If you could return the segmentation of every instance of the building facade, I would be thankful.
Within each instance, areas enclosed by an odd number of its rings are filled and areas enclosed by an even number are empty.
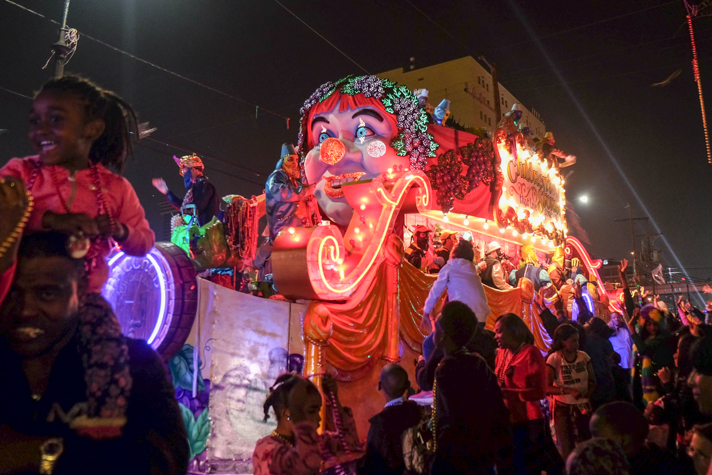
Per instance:
[[[491,74],[477,61],[471,55],[443,63],[413,70],[397,69],[377,74],[378,77],[389,79],[412,90],[425,88],[429,91],[429,103],[435,107],[444,99],[450,100],[452,115],[462,126],[484,128],[493,132],[497,124],[494,104],[495,100]],[[546,131],[545,125],[536,110],[527,108],[520,102],[500,83],[499,86],[501,114],[508,112],[514,103],[519,103],[523,111],[521,122],[524,126],[530,128],[533,138],[542,138]]]

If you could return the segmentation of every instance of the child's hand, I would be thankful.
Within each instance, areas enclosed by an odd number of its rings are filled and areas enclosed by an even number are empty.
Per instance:
[[[661,382],[664,384],[670,383],[672,376],[670,371],[667,367],[663,367],[658,371],[657,375]]]
[[[92,238],[101,235],[96,220],[83,213],[56,213],[48,211],[43,215],[42,224],[43,227],[49,229],[75,235],[80,233],[87,237]]]
[[[100,235],[106,238],[111,237],[118,242],[124,241],[128,236],[127,228],[121,223],[115,222],[112,227],[112,222],[109,216],[105,214],[99,214],[95,219]]]

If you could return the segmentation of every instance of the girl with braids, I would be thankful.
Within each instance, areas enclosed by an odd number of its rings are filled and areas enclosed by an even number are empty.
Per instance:
[[[336,396],[337,387],[335,379],[328,375],[323,378],[322,385],[329,401],[336,405],[335,419],[337,432],[324,431],[321,435],[316,433],[321,421],[322,396],[316,386],[309,380],[293,374],[284,374],[275,381],[264,404],[265,422],[268,418],[271,407],[277,418],[277,427],[270,435],[258,441],[253,454],[254,475],[305,475],[318,473],[324,462],[333,462],[335,455],[351,452],[358,448],[359,443],[353,418],[348,408],[342,408]]]
[[[112,239],[120,244],[128,255],[144,256],[154,244],[155,237],[146,220],[144,211],[130,183],[120,175],[124,168],[127,156],[131,153],[130,132],[136,130],[136,115],[131,106],[112,92],[104,90],[88,80],[75,76],[68,76],[47,82],[35,97],[30,113],[29,139],[37,155],[11,160],[0,170],[0,177],[14,176],[22,180],[34,198],[34,207],[26,226],[26,231],[55,230],[79,237],[74,244],[76,257],[85,257],[89,274],[89,292],[98,294],[107,278],[108,268],[105,259],[112,247]]]

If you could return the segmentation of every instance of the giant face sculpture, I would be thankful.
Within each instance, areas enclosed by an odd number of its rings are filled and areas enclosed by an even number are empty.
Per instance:
[[[352,181],[369,180],[389,170],[399,170],[423,164],[431,152],[431,137],[426,133],[427,127],[425,114],[419,109],[417,99],[406,88],[397,86],[392,82],[371,76],[347,78],[334,84],[328,83],[319,88],[305,104],[302,114],[299,148],[304,158],[304,169],[307,183],[317,185],[314,194],[321,208],[327,216],[339,225],[348,226],[354,211],[344,197],[342,185]]]

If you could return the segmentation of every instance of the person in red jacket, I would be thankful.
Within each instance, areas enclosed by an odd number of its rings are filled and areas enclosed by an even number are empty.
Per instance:
[[[564,462],[557,451],[550,436],[540,402],[545,396],[547,372],[545,361],[541,353],[534,344],[534,337],[529,329],[518,315],[510,313],[501,316],[497,319],[494,327],[495,337],[500,349],[497,353],[495,374],[502,389],[505,403],[510,411],[515,447],[514,463],[517,474],[539,473],[545,471],[550,474],[563,473]]]

